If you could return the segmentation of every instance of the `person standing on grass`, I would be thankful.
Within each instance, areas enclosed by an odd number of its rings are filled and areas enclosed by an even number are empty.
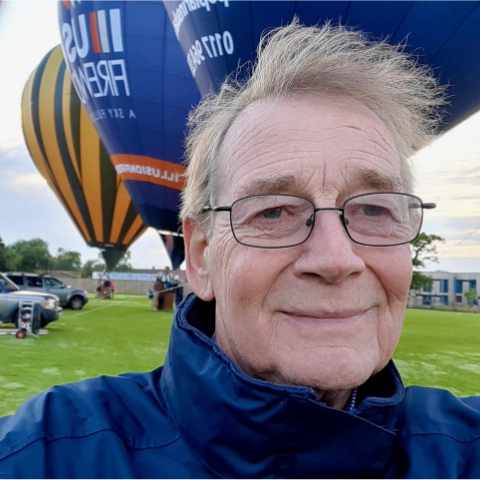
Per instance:
[[[409,244],[420,231],[424,210],[435,207],[412,194],[412,175],[406,158],[428,142],[438,124],[437,108],[443,104],[443,92],[428,70],[403,53],[401,47],[368,40],[364,34],[340,26],[304,27],[296,21],[263,37],[252,74],[243,82],[228,80],[217,95],[205,99],[191,116],[187,150],[187,181],[182,210],[188,282],[195,293],[184,300],[175,314],[165,365],[151,372],[99,378],[54,388],[26,403],[15,416],[0,419],[0,476],[27,477],[338,478],[480,477],[480,397],[460,398],[440,389],[405,387],[392,359],[402,329],[412,271]]]
[[[152,289],[153,293],[152,300],[152,308],[157,311],[161,309],[161,307],[160,303],[164,304],[163,303],[163,298],[161,303],[161,301],[160,295],[161,297],[162,293],[162,291],[164,287],[164,284],[160,276],[157,276]]]

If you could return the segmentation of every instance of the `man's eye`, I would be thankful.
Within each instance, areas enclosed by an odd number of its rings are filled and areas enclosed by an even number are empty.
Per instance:
[[[362,208],[362,213],[367,216],[372,217],[376,217],[389,214],[389,210],[386,208],[381,206],[373,205],[364,205]]]
[[[272,219],[272,220],[280,218],[283,210],[282,207],[275,207],[277,208],[272,208],[266,209],[261,212],[260,213],[261,217],[267,219]]]

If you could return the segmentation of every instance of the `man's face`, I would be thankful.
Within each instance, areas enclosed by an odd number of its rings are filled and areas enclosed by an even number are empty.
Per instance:
[[[388,362],[399,340],[411,276],[410,250],[408,245],[384,248],[356,245],[349,239],[336,211],[319,211],[312,234],[305,243],[293,247],[271,250],[240,245],[233,237],[227,212],[214,213],[213,231],[201,250],[204,267],[200,291],[203,299],[216,299],[216,340],[225,353],[248,374],[277,383],[307,385],[321,390],[344,389],[359,385]],[[215,204],[225,206],[246,195],[270,193],[294,194],[309,199],[318,208],[341,207],[345,199],[356,194],[401,189],[400,162],[390,135],[381,121],[368,109],[352,99],[332,96],[299,96],[255,103],[242,112],[228,132],[224,141],[217,180],[218,189]]]

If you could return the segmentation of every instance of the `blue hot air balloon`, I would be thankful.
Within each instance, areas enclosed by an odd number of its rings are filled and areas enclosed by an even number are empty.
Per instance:
[[[123,180],[145,224],[158,229],[175,232],[178,228],[179,195],[184,183],[183,148],[186,120],[189,110],[199,101],[200,95],[189,69],[162,2],[94,1],[75,2],[66,0],[59,3],[59,19],[64,56],[78,94],[89,113],[109,153],[117,173]]]
[[[305,24],[310,25],[330,21],[355,27],[378,39],[387,37],[393,44],[406,40],[407,50],[419,56],[420,61],[433,67],[442,83],[449,85],[452,105],[447,114],[444,128],[448,128],[477,110],[480,105],[480,62],[477,57],[480,46],[480,2],[446,1],[423,2],[407,1],[394,2],[388,1],[275,1],[184,0],[178,1],[165,1],[165,6],[186,56],[191,71],[203,95],[217,90],[225,77],[239,65],[254,58],[257,45],[262,32],[290,22],[295,15]]]

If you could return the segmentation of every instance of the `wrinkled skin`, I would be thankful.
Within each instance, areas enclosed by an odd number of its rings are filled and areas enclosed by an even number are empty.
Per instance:
[[[318,212],[314,231],[306,242],[298,246],[275,250],[247,247],[236,242],[230,229],[228,213],[215,213],[212,233],[204,232],[194,220],[185,220],[184,225],[187,256],[187,274],[194,291],[205,300],[216,299],[216,340],[225,353],[246,373],[276,383],[311,386],[332,406],[342,408],[352,388],[363,383],[373,374],[383,368],[392,356],[400,336],[411,276],[410,250],[408,245],[384,248],[356,245],[347,237],[336,211]],[[228,205],[245,194],[266,193],[292,193],[309,199],[318,207],[339,207],[348,196],[375,191],[402,190],[401,164],[391,136],[379,118],[357,101],[346,97],[305,95],[254,103],[242,112],[228,131],[223,144],[219,172],[216,205]],[[273,191],[252,191],[251,185],[259,179],[273,181],[280,176],[293,176],[295,181],[273,186]]]

